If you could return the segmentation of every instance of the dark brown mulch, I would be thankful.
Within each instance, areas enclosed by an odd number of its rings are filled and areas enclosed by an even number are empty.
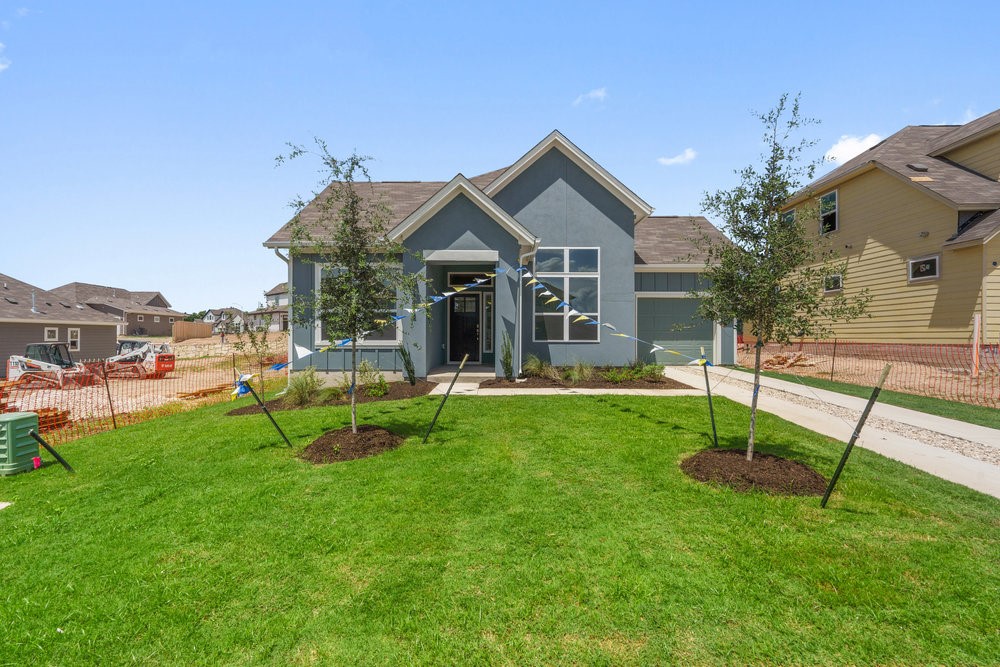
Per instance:
[[[637,380],[615,383],[599,378],[572,384],[539,377],[529,377],[522,381],[512,382],[502,378],[485,380],[479,384],[480,388],[528,389],[543,388],[633,389],[657,389],[661,390],[676,389],[688,389],[692,387],[665,377],[652,380]]]
[[[357,403],[364,403],[378,401],[399,400],[427,395],[437,384],[418,379],[415,385],[410,385],[408,381],[388,383],[389,391],[385,396],[377,397],[366,396],[363,387],[357,397]],[[350,399],[347,395],[341,398],[304,406],[289,406],[285,404],[282,398],[273,399],[265,402],[267,409],[272,412],[282,410],[291,410],[323,406],[332,406],[350,404]],[[251,403],[229,411],[225,414],[232,416],[262,413],[260,407],[250,398]]]
[[[327,432],[308,445],[298,457],[315,464],[322,464],[359,459],[373,456],[397,448],[405,438],[381,427],[370,425],[359,425],[357,434],[353,433],[350,426]]]
[[[752,462],[746,461],[746,452],[741,450],[721,449],[710,449],[698,453],[681,462],[681,469],[696,480],[722,484],[742,492],[758,490],[780,495],[823,495],[828,481],[807,465],[772,455],[755,453]]]

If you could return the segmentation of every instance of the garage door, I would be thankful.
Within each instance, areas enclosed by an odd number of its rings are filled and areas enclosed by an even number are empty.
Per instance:
[[[694,316],[698,303],[698,299],[684,298],[638,298],[637,303],[637,336],[644,340],[653,342],[669,350],[680,352],[680,356],[664,351],[655,353],[655,357],[648,349],[639,349],[640,357],[647,361],[670,365],[682,365],[701,355],[700,348],[704,347],[709,360],[715,363],[712,353],[713,332],[714,327],[712,322]]]

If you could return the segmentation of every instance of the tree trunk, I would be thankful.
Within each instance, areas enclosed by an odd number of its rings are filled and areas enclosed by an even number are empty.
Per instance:
[[[759,337],[755,345],[755,361],[753,391],[751,405],[749,433],[747,451],[746,455],[747,461],[752,461],[754,452],[757,406],[760,384],[761,350],[763,345]]]
[[[358,433],[356,409],[356,404],[357,386],[356,387],[357,352],[356,337],[351,343],[352,358],[351,377],[351,407],[352,433],[356,434]]]

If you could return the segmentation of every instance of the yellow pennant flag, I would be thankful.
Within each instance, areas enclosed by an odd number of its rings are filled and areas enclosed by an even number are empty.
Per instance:
[[[668,352],[675,355],[682,356],[681,353],[678,352],[673,350],[665,350]]]
[[[559,299],[557,296],[553,296],[545,302],[546,305],[555,301],[559,301]]]
[[[628,338],[629,337],[628,334],[617,332],[616,333],[612,333],[613,336],[624,337]]]
[[[698,365],[701,366],[705,365],[707,361],[706,359],[698,359],[697,362]]]
[[[537,279],[533,278],[531,280],[526,283],[526,285],[531,285],[538,282]]]
[[[574,319],[573,322],[575,323],[586,320],[590,320],[592,318],[588,318],[590,317],[584,315],[580,315],[580,316]]]

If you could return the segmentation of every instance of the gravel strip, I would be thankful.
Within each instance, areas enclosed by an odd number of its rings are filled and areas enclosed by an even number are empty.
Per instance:
[[[1000,466],[1000,448],[994,447],[884,418],[871,414],[865,424],[881,430],[895,433],[927,445],[954,452],[967,457],[995,465]],[[773,397],[826,413],[839,418],[852,425],[856,424],[861,414],[843,407],[829,404],[817,398],[811,398],[769,387],[761,386],[761,392]],[[752,391],[753,383],[729,376],[714,375],[714,379],[731,385],[742,386]]]

